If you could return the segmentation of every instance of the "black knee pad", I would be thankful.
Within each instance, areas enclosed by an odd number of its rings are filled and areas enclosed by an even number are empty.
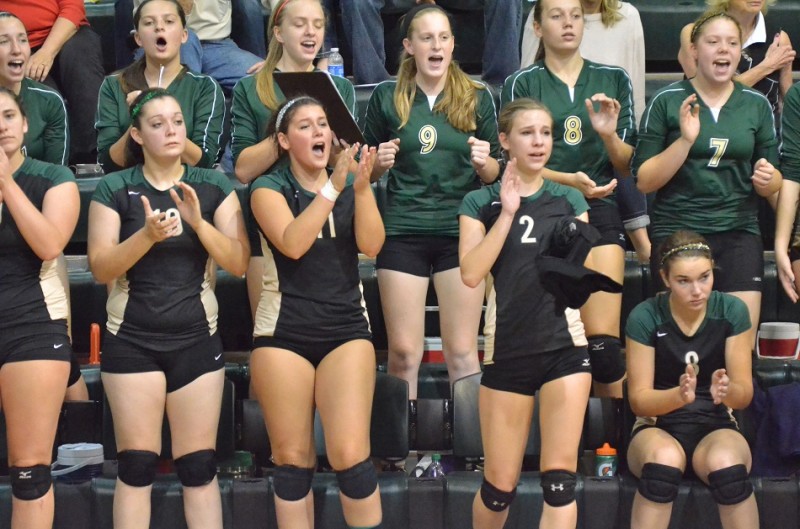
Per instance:
[[[677,496],[683,473],[680,469],[670,466],[657,463],[647,463],[643,466],[640,478],[638,488],[639,493],[647,500],[657,503],[672,503]]]
[[[721,505],[734,505],[740,503],[750,497],[753,492],[753,488],[748,476],[748,472],[744,464],[739,464],[711,472],[708,476],[710,491],[716,502]]]
[[[606,384],[612,383],[621,379],[624,375],[626,371],[626,367],[621,355],[621,342],[619,338],[607,335],[595,335],[588,338],[588,347],[592,368],[592,376],[595,381]]]
[[[29,501],[38,499],[44,496],[50,489],[52,485],[51,468],[47,465],[37,465],[29,467],[9,467],[9,474],[12,492],[13,496],[21,500]]]
[[[541,473],[541,486],[543,490],[543,496],[544,502],[553,507],[559,507],[567,505],[575,501],[576,473],[563,470],[552,470]]]
[[[304,468],[288,465],[281,465],[276,467],[273,476],[273,486],[275,495],[279,498],[286,501],[297,501],[306,497],[311,489],[314,472],[314,468]]]
[[[118,453],[117,457],[118,461],[118,478],[127,485],[135,487],[145,487],[151,485],[155,478],[155,473],[159,455],[151,451],[137,450],[126,450]]]
[[[377,474],[374,467],[369,459],[366,460],[342,471],[337,471],[336,475],[340,490],[343,495],[352,499],[364,499],[371,495],[378,488]]]
[[[216,475],[217,470],[215,454],[215,450],[209,449],[188,453],[174,461],[177,474],[183,486],[192,487],[196,487],[205,485],[211,482]]]
[[[496,512],[502,512],[508,508],[515,498],[517,490],[516,486],[511,492],[503,491],[497,488],[484,478],[480,490],[480,496],[483,503],[489,510]]]

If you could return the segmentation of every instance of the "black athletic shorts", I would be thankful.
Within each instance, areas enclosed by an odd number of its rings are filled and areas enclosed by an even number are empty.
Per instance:
[[[589,224],[597,229],[601,233],[601,238],[593,246],[595,247],[614,244],[619,245],[624,251],[626,247],[625,231],[618,207],[614,204],[610,204],[599,200],[591,200],[589,203],[590,209],[588,212],[589,220]]]
[[[591,373],[591,364],[587,346],[568,348],[540,354],[505,360],[500,360],[484,366],[481,385],[492,389],[533,396],[545,383],[577,373]]]
[[[344,344],[357,339],[371,340],[367,337],[360,336],[344,339],[331,340],[323,342],[299,342],[292,340],[282,339],[269,336],[260,336],[254,338],[253,349],[266,347],[287,350],[294,353],[308,361],[316,369],[324,358],[331,352]]]
[[[763,246],[761,237],[747,232],[737,231],[704,235],[711,249],[714,262],[714,289],[723,292],[741,292],[752,291],[761,292],[763,288],[763,273],[764,269]],[[658,290],[664,290],[665,287],[659,273],[661,256],[658,250],[663,241],[653,241],[653,249],[650,262],[651,277]]]
[[[421,277],[428,278],[433,274],[459,267],[458,244],[458,237],[422,236],[392,236],[387,238],[376,260],[376,268],[392,270],[406,273]]]
[[[692,458],[697,446],[704,437],[717,430],[724,429],[731,429],[738,432],[737,425],[732,419],[722,418],[715,420],[711,420],[707,423],[690,423],[686,422],[680,423],[673,422],[667,423],[663,421],[656,420],[656,424],[651,424],[640,418],[635,423],[633,427],[631,438],[643,430],[650,428],[657,428],[661,429],[676,439],[683,449],[686,456],[686,464],[687,468],[691,468],[692,462]]]
[[[187,385],[204,374],[222,369],[224,365],[222,342],[218,334],[203,338],[188,346],[178,350],[163,352],[146,349],[121,339],[106,331],[103,338],[101,372],[120,374],[138,373],[160,371],[164,373],[167,381],[167,392],[173,392]]]
[[[7,362],[13,362],[35,360],[54,360],[70,362],[73,355],[71,344],[67,331],[66,320],[57,320],[52,322],[22,325],[9,329],[0,329],[0,367]]]

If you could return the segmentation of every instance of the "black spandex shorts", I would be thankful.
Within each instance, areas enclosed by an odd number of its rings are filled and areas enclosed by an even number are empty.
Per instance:
[[[601,238],[593,245],[595,247],[614,244],[619,246],[625,250],[626,246],[625,233],[622,220],[617,206],[598,200],[593,200],[589,201],[590,209],[588,212],[589,220],[589,224],[597,229],[601,233]]]
[[[358,336],[344,339],[332,340],[321,342],[299,342],[292,340],[282,339],[269,336],[260,336],[254,338],[253,349],[264,347],[282,349],[290,351],[307,360],[316,369],[324,358],[331,352],[344,344],[354,340],[361,339],[370,341],[369,337]]]
[[[763,273],[764,269],[763,244],[760,236],[740,231],[733,231],[714,234],[704,235],[710,246],[714,260],[714,289],[723,292],[741,292],[752,291],[761,292],[763,288]],[[661,256],[658,250],[663,240],[653,241],[650,264],[652,281],[660,291],[665,289],[659,273]]]
[[[445,271],[459,267],[458,246],[458,237],[422,236],[392,236],[387,238],[376,260],[376,268],[392,270],[406,273],[421,277],[428,278],[431,274]]]
[[[9,329],[0,329],[0,366],[8,362],[13,362],[35,360],[54,360],[70,362],[72,357],[72,349],[65,320],[58,320],[53,322],[22,325]]]
[[[704,437],[717,430],[724,429],[731,429],[739,432],[736,423],[729,419],[721,418],[716,420],[711,420],[707,423],[672,423],[666,424],[657,420],[655,425],[646,423],[639,419],[634,424],[631,437],[632,438],[640,432],[649,428],[657,428],[661,429],[676,439],[683,449],[686,456],[686,467],[691,469],[692,463],[692,458],[697,446]]]
[[[204,374],[222,369],[224,365],[222,342],[218,334],[202,338],[196,342],[178,350],[163,352],[146,349],[119,338],[106,331],[103,340],[101,372],[123,374],[159,371],[164,372],[167,383],[167,392],[173,392],[187,385]]]
[[[481,385],[492,389],[533,396],[545,383],[577,373],[591,373],[591,363],[587,347],[574,347],[525,357],[502,360],[484,366]]]

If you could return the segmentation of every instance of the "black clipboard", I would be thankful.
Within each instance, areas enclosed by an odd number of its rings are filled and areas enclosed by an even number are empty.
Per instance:
[[[363,145],[364,141],[363,135],[345,102],[339,93],[332,79],[328,73],[322,71],[302,72],[277,72],[273,72],[274,78],[287,100],[303,95],[311,96],[322,103],[326,111],[329,123],[333,131],[339,139],[343,139],[351,145],[357,142]]]

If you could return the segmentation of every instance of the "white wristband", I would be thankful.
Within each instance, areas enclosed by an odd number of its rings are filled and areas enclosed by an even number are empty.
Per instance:
[[[337,191],[334,186],[329,179],[324,186],[319,190],[318,194],[322,196],[331,202],[335,202],[339,195],[340,195],[340,191]]]

